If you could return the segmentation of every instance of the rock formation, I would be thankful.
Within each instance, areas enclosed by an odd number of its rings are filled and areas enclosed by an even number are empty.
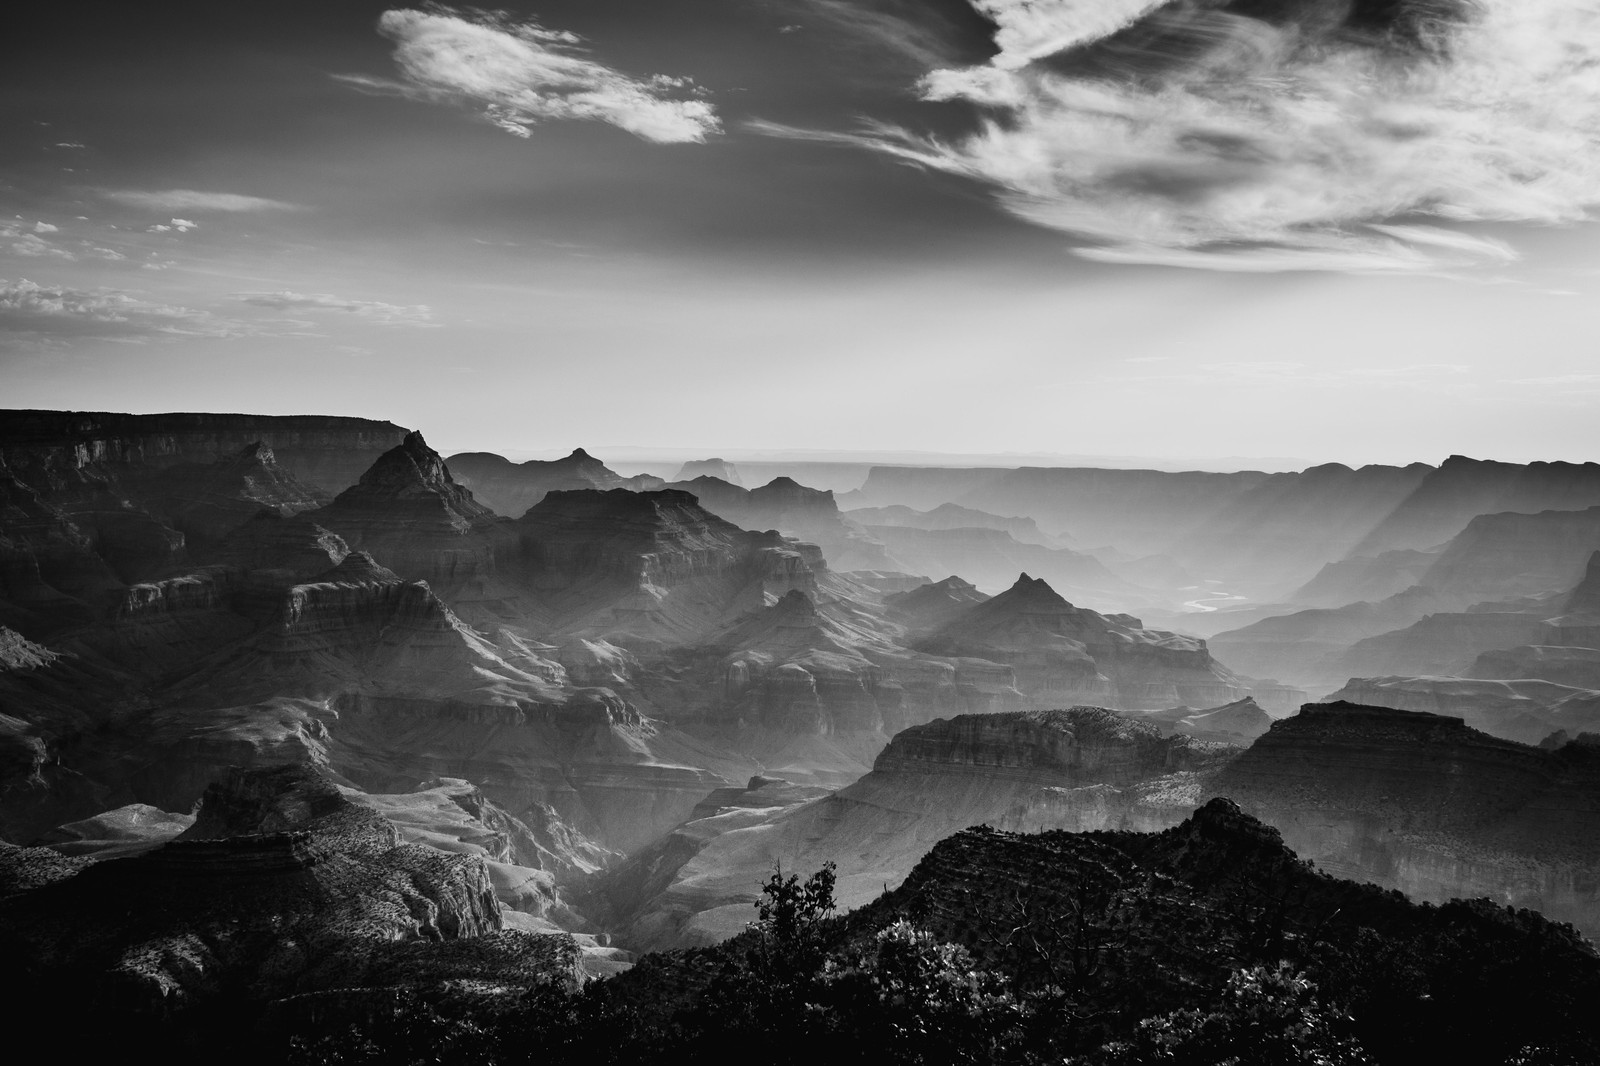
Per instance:
[[[1220,773],[1211,788],[1278,828],[1295,851],[1330,872],[1400,889],[1415,899],[1433,901],[1480,894],[1517,907],[1530,907],[1591,932],[1600,928],[1600,844],[1600,748],[1573,743],[1551,752],[1469,729],[1462,718],[1338,703],[1305,706],[1299,715],[1281,721]]]
[[[710,477],[738,487],[745,487],[737,468],[732,464],[720,458],[686,461],[680,468],[676,476],[670,480],[675,483],[689,482],[702,477]]]
[[[989,599],[988,595],[979,591],[973,584],[959,577],[951,576],[937,582],[929,583],[905,592],[886,597],[885,603],[892,615],[901,620],[910,629],[917,631],[931,631],[941,626],[961,610]]]
[[[1326,701],[1340,701],[1421,712],[1459,715],[1471,726],[1494,736],[1533,744],[1558,728],[1575,733],[1600,727],[1600,691],[1573,687],[1542,680],[1491,680],[1455,677],[1396,677],[1351,678],[1344,687],[1326,697]]]
[[[1017,573],[1027,570],[1078,600],[1109,607],[1141,598],[1140,592],[1091,555],[1064,549],[1021,543],[1004,530],[980,528],[925,529],[895,526],[870,527],[868,532],[883,542],[890,554],[906,569],[918,573],[959,574],[981,588],[998,591],[1009,587]]]
[[[945,503],[923,512],[901,505],[854,509],[845,513],[846,517],[864,526],[881,526],[904,527],[928,530],[945,530],[983,528],[1003,531],[1019,542],[1053,548],[1067,547],[1064,538],[1044,533],[1033,518],[997,515],[952,503]]]
[[[1600,505],[1600,463],[1535,462],[1526,465],[1473,459],[1454,454],[1429,473],[1408,497],[1351,550],[1350,555],[1374,555],[1396,549],[1430,549],[1460,534],[1476,516],[1502,512],[1534,513],[1549,510],[1574,510]]]
[[[309,518],[339,534],[353,548],[368,550],[397,573],[445,588],[458,587],[481,589],[496,571],[496,555],[507,550],[514,541],[509,522],[475,501],[472,494],[452,479],[448,467],[415,431],[399,445],[383,454],[358,482]]]
[[[1360,640],[1404,628],[1425,616],[1439,602],[1432,591],[1417,587],[1376,602],[1358,602],[1335,608],[1320,608],[1287,613],[1214,635],[1208,643],[1216,656],[1242,672],[1257,676],[1270,676],[1321,692],[1350,676],[1339,672],[1338,659]]]
[[[704,476],[671,484],[667,487],[692,493],[706,509],[748,530],[775,530],[818,546],[834,570],[908,570],[907,564],[889,554],[879,540],[855,522],[842,516],[831,491],[812,489],[783,476],[750,490],[711,476]]]
[[[1434,470],[1421,462],[1402,467],[1372,465],[1354,469],[1336,463],[1267,476],[1182,537],[1169,551],[1182,563],[1207,577],[1222,579],[1230,586],[1260,599],[1280,599],[1312,578],[1328,560],[1345,557],[1362,538],[1414,492]]]
[[[72,469],[94,469],[113,472],[128,469],[151,470],[184,463],[213,463],[259,442],[273,450],[277,463],[296,478],[323,492],[336,493],[353,484],[381,453],[399,443],[405,431],[390,423],[357,418],[322,416],[279,416],[181,413],[148,415],[21,410],[0,412],[0,458],[38,488]]]
[[[549,461],[531,460],[518,464],[496,454],[483,452],[461,453],[449,457],[449,465],[461,484],[486,506],[502,516],[518,517],[553,491],[625,488],[642,491],[662,488],[662,479],[647,475],[625,478],[606,467],[602,461],[577,448],[565,458]]]
[[[1174,731],[1203,740],[1246,746],[1270,729],[1275,719],[1258,705],[1255,699],[1248,697],[1223,706],[1187,715],[1174,723]]]
[[[489,869],[482,858],[403,842],[395,825],[303,768],[279,768],[236,774],[208,789],[192,825],[173,840],[135,857],[95,863],[0,904],[0,936],[6,941],[8,965],[30,974],[29,1000],[55,1018],[60,1002],[93,1003],[102,1022],[155,1026],[181,1024],[225,1003],[259,1012],[277,1000],[367,989],[381,1003],[384,989],[413,982],[433,968],[437,981],[468,979],[501,988],[526,986],[538,958],[557,969],[571,966],[564,940],[501,931],[502,920]],[[430,967],[418,968],[415,958],[421,945],[461,942],[461,949],[435,953]],[[0,858],[9,867],[27,860],[28,850],[9,849]]]
[[[918,649],[934,655],[968,656],[1005,664],[1016,672],[1017,686],[1033,706],[1083,702],[1135,709],[1163,707],[1181,704],[1215,706],[1247,695],[1245,684],[1210,657],[1204,641],[1171,633],[1144,629],[1139,620],[1126,615],[1105,615],[1071,605],[1042,580],[1023,574],[1007,592],[955,614],[917,644]]]
[[[829,859],[839,864],[836,897],[843,908],[861,905],[902,880],[936,841],[966,826],[983,823],[1006,829],[1145,830],[1176,825],[1195,808],[1205,775],[1228,757],[1225,749],[1171,736],[1097,708],[965,715],[912,727],[897,735],[862,780],[824,797],[780,780],[755,780],[747,789],[719,792],[669,835],[600,877],[589,903],[611,911],[624,943],[640,950],[714,942],[739,932],[748,921],[756,886],[777,861],[786,869],[807,870]]]
[[[209,464],[180,464],[163,468],[141,487],[141,497],[149,508],[185,536],[190,548],[219,540],[263,511],[283,518],[315,509],[329,502],[330,496],[304,484],[277,463],[274,451],[262,442],[255,442],[236,453]]]
[[[1480,601],[1503,600],[1571,589],[1583,576],[1587,562],[1600,545],[1600,505],[1581,510],[1547,510],[1536,513],[1486,513],[1473,518],[1457,536],[1451,539],[1424,575],[1422,583],[1443,599],[1462,606]]]

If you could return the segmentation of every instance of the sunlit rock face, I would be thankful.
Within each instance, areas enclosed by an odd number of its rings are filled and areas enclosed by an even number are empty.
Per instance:
[[[547,461],[532,460],[518,464],[496,454],[483,452],[462,453],[450,456],[448,462],[458,481],[485,505],[504,516],[518,517],[553,491],[624,488],[639,491],[662,488],[663,479],[647,475],[625,478],[610,469],[601,461],[579,447],[562,459]]]
[[[1594,930],[1600,927],[1600,844],[1600,748],[1577,742],[1552,750],[1516,743],[1469,728],[1461,718],[1341,703],[1307,705],[1299,715],[1279,722],[1222,772],[1210,787],[1281,830],[1291,848],[1331,872],[1400,889],[1418,899],[1433,901],[1483,895]]]
[[[1106,615],[1073,606],[1042,581],[1024,574],[1009,591],[958,613],[916,645],[929,654],[971,656],[1009,665],[1015,672],[1017,687],[1034,707],[1077,702],[1138,709],[1179,705],[1216,706],[1248,695],[1245,684],[1209,656],[1204,640],[1143,628],[1137,619],[1124,615]]]
[[[861,781],[822,797],[788,781],[757,778],[746,789],[717,792],[668,836],[598,878],[589,901],[619,924],[625,944],[638,949],[713,943],[744,929],[759,882],[779,859],[786,869],[810,869],[830,859],[838,863],[837,897],[843,907],[858,906],[900,882],[938,840],[968,825],[983,824],[1018,830],[1162,829],[1180,823],[1198,804],[1204,780],[1233,755],[1230,748],[1173,737],[1098,708],[963,715],[924,723],[897,734]]]

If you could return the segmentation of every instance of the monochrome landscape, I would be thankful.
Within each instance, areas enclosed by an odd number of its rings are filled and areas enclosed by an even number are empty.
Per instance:
[[[10,1014],[67,1055],[285,1063],[753,1062],[1323,1064],[1444,1062],[1572,1066],[1600,1059],[1600,377],[1593,365],[1600,259],[1589,214],[1600,197],[1600,7],[1587,0],[551,0],[503,10],[347,2],[242,11],[179,3],[32,12],[19,25],[32,49],[0,81],[0,982]]]

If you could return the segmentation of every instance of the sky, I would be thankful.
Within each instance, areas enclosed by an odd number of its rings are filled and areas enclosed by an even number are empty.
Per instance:
[[[0,406],[136,411],[207,410],[362,415],[421,429],[436,448],[536,455],[618,452],[1031,455],[1266,456],[1354,463],[1436,461],[1452,453],[1513,460],[1600,458],[1600,228],[1600,0],[562,0],[483,9],[326,0],[261,6],[181,3],[40,5],[13,24],[0,79]]]

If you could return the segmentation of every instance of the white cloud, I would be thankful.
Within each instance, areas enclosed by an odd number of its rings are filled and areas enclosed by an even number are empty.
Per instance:
[[[272,199],[234,193],[201,191],[186,189],[162,190],[104,190],[100,193],[104,198],[130,206],[165,212],[180,211],[211,212],[245,212],[299,210],[296,205]]]
[[[58,226],[41,221],[36,221],[32,229],[34,233],[39,234],[55,233],[60,231]]]
[[[1001,51],[992,61],[994,67],[1007,70],[1016,69],[1074,46],[1100,39],[1133,23],[1156,8],[1165,4],[1168,0],[971,0],[971,6],[994,21],[999,26],[994,41]]]
[[[177,232],[181,234],[189,232],[199,226],[196,222],[179,218],[173,218],[167,223],[154,224],[146,228],[146,232],[157,233]]]
[[[670,96],[689,88],[688,80],[661,75],[636,79],[580,55],[579,38],[567,32],[547,30],[535,23],[483,12],[455,12],[437,6],[427,11],[400,9],[386,11],[379,19],[378,31],[395,42],[394,57],[404,80],[395,82],[358,75],[337,75],[345,83],[367,91],[395,92],[412,98],[479,106],[490,122],[517,136],[528,137],[532,126],[546,119],[582,119],[610,123],[649,141],[660,143],[701,142],[721,128],[712,106],[699,99],[675,99]]]
[[[986,183],[1015,216],[1080,239],[1079,254],[1102,261],[1261,271],[1296,270],[1411,271],[1504,262],[1516,256],[1506,244],[1443,226],[1411,224],[1426,216],[1449,224],[1496,221],[1570,223],[1584,220],[1600,196],[1600,5],[1591,0],[1486,0],[1462,7],[1463,21],[1421,19],[1379,35],[1311,21],[1327,14],[1322,5],[1304,5],[1301,20],[1270,23],[1204,5],[1167,5],[1128,0],[968,0],[996,21],[999,53],[986,67],[931,71],[919,85],[925,100],[965,100],[986,112],[978,131],[948,142],[885,126],[827,137]],[[796,137],[800,131],[754,126],[760,132]],[[1073,66],[1047,60],[1066,51]]]
[[[52,258],[71,261],[76,258],[71,252],[52,243],[40,234],[55,231],[54,227],[38,232],[35,227],[26,227],[16,222],[0,222],[0,250],[16,256],[31,258]]]
[[[82,335],[132,339],[157,335],[222,337],[235,334],[238,330],[204,311],[145,300],[123,291],[40,285],[24,278],[12,282],[0,278],[0,332],[39,336]]]
[[[430,327],[435,325],[431,309],[425,305],[399,305],[377,301],[352,300],[329,294],[308,294],[284,290],[275,292],[238,293],[234,297],[247,304],[278,311],[326,311],[348,313],[381,325]]]

